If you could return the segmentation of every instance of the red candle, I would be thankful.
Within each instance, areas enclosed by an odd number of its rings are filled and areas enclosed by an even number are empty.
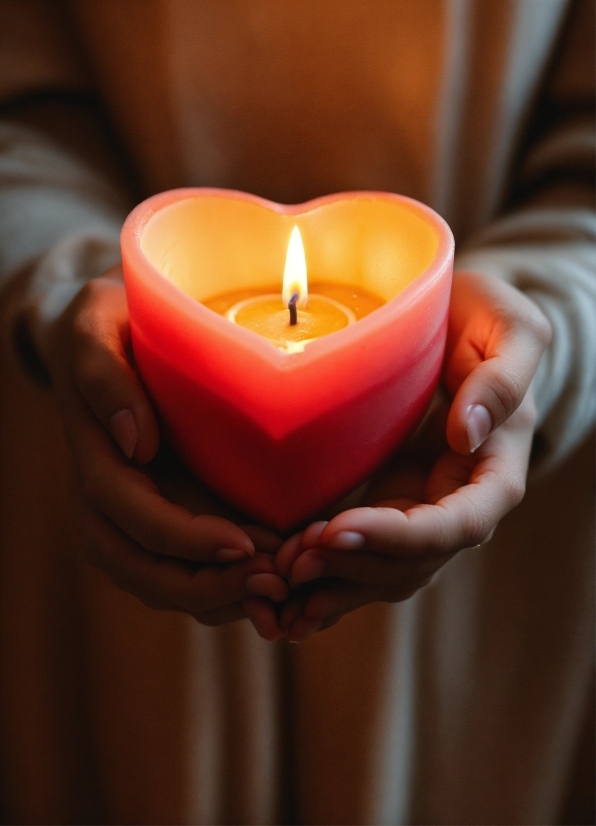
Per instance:
[[[204,189],[180,189],[153,196],[136,207],[123,225],[121,243],[134,353],[138,370],[162,418],[169,439],[190,468],[223,497],[254,518],[284,532],[312,516],[367,477],[408,434],[424,414],[439,379],[445,343],[454,245],[449,227],[436,213],[416,201],[392,194],[359,192],[329,196],[296,206],[281,205],[239,192]],[[295,225],[304,239],[309,275],[313,280],[357,287],[387,302],[357,322],[310,342],[302,352],[285,352],[265,338],[208,309],[202,302],[226,292],[260,289],[280,293],[288,240]]]

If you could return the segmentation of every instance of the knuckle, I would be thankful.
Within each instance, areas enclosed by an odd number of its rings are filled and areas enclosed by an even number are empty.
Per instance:
[[[537,305],[529,300],[529,307],[525,321],[526,327],[533,335],[543,349],[547,347],[551,340],[552,336],[552,326],[547,318]]]
[[[549,344],[552,337],[552,327],[549,321],[537,304],[528,297],[522,294],[519,298],[523,299],[516,303],[515,309],[511,315],[510,322],[510,330],[515,334],[522,332],[530,334],[543,349]]]
[[[511,297],[507,300],[502,299],[496,305],[492,307],[492,314],[493,322],[498,330],[500,336],[508,337],[513,335],[517,335],[525,326],[525,320],[527,313],[527,299],[522,295],[515,295],[515,301],[512,301]]]
[[[463,548],[474,547],[482,543],[487,535],[491,532],[492,527],[487,524],[486,517],[481,513],[477,507],[472,505],[466,517],[466,522],[463,533]]]
[[[71,326],[74,341],[79,344],[88,342],[96,328],[94,304],[96,303],[97,285],[92,281],[84,285],[78,294],[76,306],[73,311]]]
[[[426,546],[426,552],[433,556],[440,556],[451,551],[451,543],[440,518],[437,513],[435,517],[435,523],[433,529]],[[432,510],[433,515],[438,512]]]
[[[494,309],[494,316],[501,329],[511,336],[517,336],[524,334],[532,336],[542,349],[547,347],[552,337],[552,326],[540,307],[529,297],[517,291],[516,300],[514,304],[509,303]]]
[[[523,399],[525,388],[522,387],[518,376],[511,371],[500,371],[491,387],[495,411],[499,414],[498,418],[508,418],[517,408]]]
[[[478,526],[473,529],[467,531],[464,536],[464,542],[463,547],[468,548],[473,548],[481,545],[491,529],[484,525],[482,526]]]
[[[77,295],[78,301],[77,303],[80,308],[92,308],[97,302],[106,292],[106,282],[104,278],[93,278],[85,283],[79,291]]]

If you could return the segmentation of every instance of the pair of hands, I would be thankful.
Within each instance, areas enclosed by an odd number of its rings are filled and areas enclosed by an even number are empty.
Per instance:
[[[119,270],[86,284],[57,319],[43,319],[34,304],[26,309],[31,335],[51,374],[73,462],[74,498],[79,526],[93,564],[105,571],[117,585],[135,595],[150,607],[183,611],[212,626],[249,616],[260,636],[272,641],[286,634],[296,643],[337,622],[346,613],[372,601],[402,601],[417,592],[457,551],[489,540],[499,520],[523,498],[536,415],[530,384],[551,334],[549,324],[535,304],[513,288],[492,277],[476,273],[458,273],[454,276],[443,381],[452,402],[437,405],[415,437],[371,480],[362,506],[340,512],[327,522],[316,522],[285,541],[261,526],[237,525],[231,513],[188,475],[160,444],[155,414],[131,364],[127,305]]]

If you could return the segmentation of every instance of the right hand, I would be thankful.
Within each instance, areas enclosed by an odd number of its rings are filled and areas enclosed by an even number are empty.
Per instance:
[[[151,607],[184,611],[205,624],[219,624],[250,615],[260,634],[271,639],[281,636],[272,602],[284,601],[289,593],[286,582],[274,572],[273,555],[282,542],[272,533],[256,526],[242,528],[222,516],[222,507],[198,508],[199,515],[163,496],[151,473],[140,467],[155,459],[159,446],[159,430],[151,404],[126,354],[130,344],[127,304],[119,267],[85,285],[56,320],[41,321],[34,308],[28,312],[33,339],[50,372],[73,463],[76,515],[92,564],[106,572],[113,582]]]
[[[329,627],[347,613],[373,601],[401,602],[429,583],[433,575],[459,551],[489,541],[500,520],[520,502],[524,494],[537,413],[531,383],[551,335],[550,324],[530,298],[493,276],[478,272],[454,273],[443,376],[450,399],[442,399],[415,435],[374,475],[363,507],[350,508],[334,516],[329,523],[316,522],[286,542],[276,556],[276,569],[297,589],[279,618],[291,641],[301,641],[322,628]]]

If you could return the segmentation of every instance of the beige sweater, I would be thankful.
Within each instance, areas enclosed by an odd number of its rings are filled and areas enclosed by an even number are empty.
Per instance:
[[[231,186],[290,203],[334,191],[365,188],[398,191],[429,203],[447,219],[457,236],[458,266],[496,273],[530,295],[550,318],[555,334],[535,381],[546,465],[564,461],[591,428],[596,410],[596,236],[591,169],[593,161],[593,3],[561,0],[155,0],[0,0],[0,277],[8,288],[24,263],[34,262],[32,289],[45,293],[57,309],[84,283],[118,259],[118,229],[129,207],[144,194],[181,185]],[[6,494],[4,544],[9,573],[0,586],[2,652],[13,670],[3,689],[7,716],[0,719],[0,747],[9,815],[16,821],[100,817],[113,822],[275,822],[294,800],[294,816],[306,822],[553,823],[563,803],[589,680],[589,594],[577,594],[589,573],[585,495],[570,495],[575,472],[560,470],[570,499],[541,482],[484,557],[461,554],[436,585],[402,606],[365,608],[291,656],[258,642],[244,624],[214,632],[153,613],[84,572],[79,597],[92,629],[84,650],[92,665],[85,680],[67,684],[100,728],[91,736],[101,769],[82,768],[71,736],[45,735],[52,705],[35,717],[38,735],[32,736],[18,687],[25,682],[56,688],[40,651],[53,651],[59,637],[42,631],[14,637],[10,616],[42,598],[30,593],[20,559],[43,571],[55,549],[69,547],[47,511],[30,534],[14,518],[32,488],[43,498],[41,479],[61,478],[59,429],[48,401],[7,361],[8,376],[27,404],[7,398],[3,422],[13,440],[5,458]],[[296,729],[291,738],[272,709],[285,690],[276,668],[291,658]],[[18,449],[49,427],[58,454],[26,461]],[[43,594],[72,594],[73,580],[53,573]],[[169,690],[186,698],[179,719],[167,703]],[[553,536],[569,538],[566,575]],[[156,734],[148,721],[161,716],[170,723]],[[163,685],[151,675],[167,661]],[[286,767],[285,782],[276,771],[277,754]],[[538,513],[540,503],[550,502],[549,519]],[[63,730],[79,731],[76,714]],[[31,536],[54,536],[47,547]],[[129,175],[116,146],[135,170]],[[550,572],[536,581],[537,564]],[[97,114],[100,99],[110,121]]]

